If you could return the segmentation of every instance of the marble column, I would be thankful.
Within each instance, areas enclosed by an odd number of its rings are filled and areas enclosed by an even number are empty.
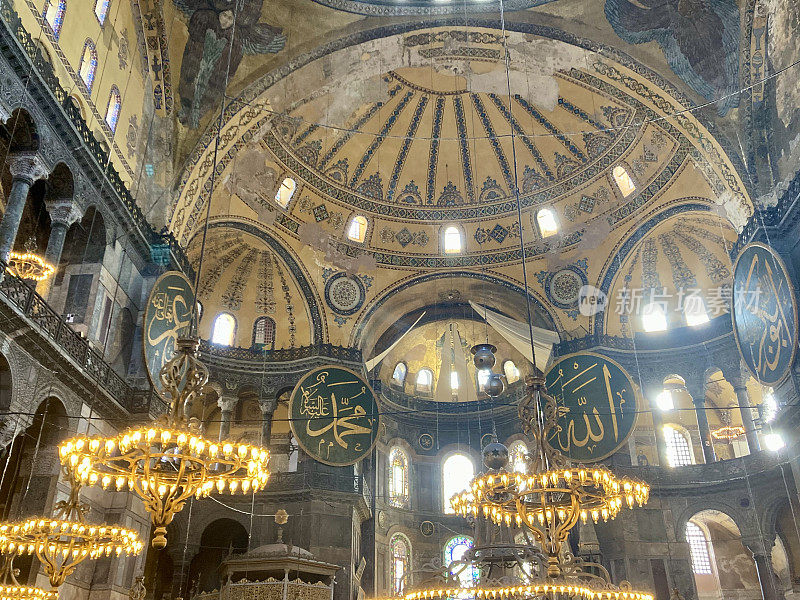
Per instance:
[[[261,445],[265,447],[270,446],[271,438],[272,420],[277,403],[276,399],[266,399],[258,401],[262,414],[263,421],[262,424]]]
[[[44,256],[44,260],[53,266],[57,273],[66,235],[69,227],[81,218],[81,211],[73,198],[46,199],[47,209],[51,219],[51,229],[47,247]],[[37,285],[37,290],[43,297],[47,297],[48,293],[51,288],[54,277],[50,277]]]
[[[13,248],[30,188],[38,180],[47,177],[49,172],[39,155],[34,152],[21,152],[8,155],[7,161],[12,177],[11,190],[7,199],[6,210],[0,223],[0,260],[8,262],[9,254]]]
[[[224,396],[218,400],[217,403],[221,411],[221,418],[219,432],[219,441],[225,441],[229,436],[233,412],[238,402],[238,396]]]
[[[748,536],[742,539],[743,545],[751,552],[756,568],[763,598],[765,600],[784,600],[784,595],[780,588],[772,563],[771,555],[771,551],[774,541],[770,542],[759,537],[757,538]]]
[[[652,416],[655,433],[655,437],[658,460],[660,466],[669,466],[669,461],[666,449],[666,441],[663,426],[663,420],[661,411],[657,406],[652,409]]]
[[[705,382],[694,386],[688,390],[693,404],[695,408],[704,460],[706,464],[716,462],[716,457],[706,411],[705,386]]]
[[[724,376],[732,385],[737,398],[737,403],[739,407],[742,423],[745,430],[745,436],[750,454],[761,450],[757,431],[755,427],[749,395],[746,385],[746,377],[740,372]]]

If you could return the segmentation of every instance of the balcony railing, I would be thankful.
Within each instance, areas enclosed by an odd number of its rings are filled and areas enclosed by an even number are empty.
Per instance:
[[[0,282],[0,297],[23,314],[43,336],[75,362],[86,374],[92,380],[130,413],[145,412],[152,408],[158,411],[165,407],[163,402],[153,390],[135,390],[109,365],[97,351],[92,348],[88,340],[73,330],[63,317],[50,307],[28,282],[6,272],[6,264],[0,261],[0,273],[4,273]]]
[[[79,109],[70,98],[69,92],[62,87],[50,64],[42,55],[42,51],[32,36],[25,29],[19,16],[7,1],[3,0],[0,3],[0,21],[4,26],[0,34],[4,37],[10,34],[25,53],[34,71],[49,90],[54,99],[77,132],[83,143],[96,162],[98,170],[101,171],[127,212],[133,225],[141,231],[150,247],[151,257],[158,256],[162,249],[168,248],[178,265],[192,279],[194,272],[184,251],[174,236],[164,228],[160,233],[149,223],[113,164],[109,159],[109,155],[97,139],[80,113]]]
[[[366,490],[363,475],[345,475],[313,471],[307,472],[280,472],[272,474],[268,486],[265,491],[272,492],[295,491],[306,489],[315,489],[360,494],[364,494]]]
[[[200,353],[210,357],[244,361],[265,362],[287,362],[315,357],[320,357],[359,364],[363,358],[359,349],[334,345],[326,343],[301,347],[270,350],[256,348],[230,347],[213,344],[205,340],[201,340]]]

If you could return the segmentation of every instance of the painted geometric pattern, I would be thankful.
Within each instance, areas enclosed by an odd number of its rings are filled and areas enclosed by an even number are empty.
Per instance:
[[[257,256],[260,253],[255,249],[251,248],[244,257],[237,268],[226,290],[221,297],[222,305],[233,311],[239,310],[242,306],[243,294],[244,289],[249,280],[251,272]]]
[[[268,314],[274,314],[276,305],[274,297],[273,267],[272,262],[272,254],[268,251],[261,251],[258,276],[258,294],[256,300],[256,307],[260,312]]]

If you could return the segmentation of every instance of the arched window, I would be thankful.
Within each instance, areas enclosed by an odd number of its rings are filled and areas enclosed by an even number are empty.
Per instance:
[[[399,533],[395,533],[390,540],[391,556],[391,570],[392,590],[395,595],[402,595],[408,587],[410,571],[410,543],[406,537]]]
[[[621,165],[617,165],[612,172],[613,177],[620,191],[624,197],[626,197],[633,193],[637,189],[627,170]]]
[[[275,200],[281,208],[286,208],[291,200],[296,189],[297,184],[294,179],[286,177],[282,182],[275,196]]]
[[[433,383],[433,372],[427,368],[423,368],[418,372],[416,380],[416,387],[417,391],[426,392],[431,392]]]
[[[509,384],[516,382],[520,379],[520,371],[512,360],[506,360],[503,364],[503,369],[506,379]]]
[[[693,464],[691,447],[686,435],[676,427],[669,425],[664,425],[663,429],[664,433],[667,456],[670,466],[675,467]]]
[[[685,533],[686,540],[689,545],[690,549],[692,567],[694,574],[712,574],[711,563],[709,549],[709,542],[702,528],[689,520],[686,524]]]
[[[709,322],[709,318],[706,309],[703,298],[698,294],[689,294],[683,299],[684,307],[684,313],[686,320],[687,326],[697,326]]]
[[[444,462],[442,471],[443,489],[443,498],[444,512],[453,515],[454,511],[449,502],[453,496],[467,489],[474,476],[474,466],[472,460],[467,456],[463,454],[453,454]]]
[[[660,303],[654,302],[650,302],[642,309],[642,326],[646,332],[652,332],[665,331],[668,327],[665,307]]]
[[[89,92],[91,92],[93,83],[97,68],[98,62],[96,47],[94,43],[91,39],[87,39],[85,43],[83,52],[81,58],[79,70],[80,77],[86,86]]]
[[[404,362],[400,362],[396,364],[393,373],[392,378],[394,382],[399,385],[403,385],[405,381],[407,373],[407,367]]]
[[[443,242],[444,252],[449,254],[456,253],[460,253],[462,250],[462,237],[458,228],[454,226],[449,226],[444,230]]]
[[[444,562],[448,567],[457,561],[463,560],[466,553],[473,548],[474,542],[472,538],[468,536],[455,536],[446,543],[444,549]],[[478,576],[478,572],[475,566],[464,568],[463,565],[455,565],[449,570],[456,576],[460,583],[461,587],[468,587],[472,586],[477,582]]]
[[[233,346],[234,338],[236,327],[236,321],[232,314],[226,313],[220,313],[216,318],[213,325],[211,339],[212,343],[224,346]]]
[[[361,215],[356,215],[351,219],[347,235],[349,239],[359,243],[363,243],[365,239],[368,225],[367,218]]]
[[[50,27],[56,40],[58,40],[65,15],[66,5],[66,0],[46,0],[43,13],[43,17]]]
[[[558,233],[558,223],[553,209],[547,208],[541,208],[536,215],[537,223],[541,236],[544,238],[552,236]]]
[[[513,472],[525,473],[527,466],[526,464],[527,448],[526,444],[520,440],[516,440],[509,448],[509,466]]]
[[[274,349],[276,325],[274,320],[267,316],[262,316],[255,320],[253,328],[253,345],[270,349]]]
[[[408,457],[402,449],[398,448],[393,448],[389,456],[389,468],[388,489],[389,503],[393,506],[406,509],[409,505],[409,464]]]
[[[450,386],[452,391],[457,391],[459,388],[459,379],[457,371],[451,371],[450,376]]]
[[[117,86],[112,86],[109,97],[105,120],[112,132],[115,132],[118,121],[121,108],[121,96]]]
[[[103,25],[107,16],[110,4],[110,0],[95,0],[95,14],[100,24]]]

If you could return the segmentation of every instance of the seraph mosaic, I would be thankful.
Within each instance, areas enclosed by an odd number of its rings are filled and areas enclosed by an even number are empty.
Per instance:
[[[220,103],[226,82],[235,74],[245,54],[267,54],[280,52],[284,48],[286,40],[281,28],[259,22],[264,0],[243,0],[235,14],[231,3],[224,0],[176,0],[176,6],[189,18],[188,29],[189,37],[183,54],[178,91],[181,99],[181,109],[178,116],[182,123],[196,129],[205,112]]]
[[[724,115],[732,108],[738,107],[739,57],[739,11],[734,0],[606,0],[605,14],[617,34],[628,43],[639,44],[655,40],[660,46],[670,67],[696,92],[709,101],[717,101],[718,114]]]

